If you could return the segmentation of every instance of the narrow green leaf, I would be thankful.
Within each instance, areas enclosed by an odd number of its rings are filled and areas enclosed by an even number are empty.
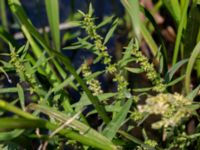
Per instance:
[[[47,13],[48,19],[50,26],[50,28],[52,36],[54,42],[55,48],[58,51],[60,51],[60,37],[59,22],[59,1],[57,0],[45,0],[46,11]]]
[[[33,119],[35,120],[20,118],[1,118],[0,121],[0,131],[6,131],[14,129],[31,129],[40,128],[44,128],[48,129],[52,131],[56,130],[59,126],[44,120],[40,119]],[[106,150],[117,150],[117,149],[112,143],[107,140],[107,142],[103,141],[103,142],[96,138],[83,135],[69,129],[64,128],[57,133],[63,136],[77,141],[86,145],[101,149]]]
[[[179,1],[177,0],[162,0],[165,6],[170,13],[173,18],[176,22],[178,24],[179,24],[181,17],[181,7],[180,9]]]
[[[1,118],[0,121],[0,131],[5,131],[15,129],[25,129],[40,128],[44,128],[48,129],[52,131],[56,130],[60,125],[58,125],[54,124],[42,119],[40,119],[34,116],[33,115],[23,111],[20,109],[2,100],[0,100],[0,108],[14,113],[17,115],[24,118]],[[88,127],[86,131],[87,132],[80,133],[80,134],[75,131],[73,131],[70,129],[65,128],[59,131],[58,133],[66,137],[77,141],[86,145],[101,149],[108,150],[117,150],[116,146],[111,143],[108,139],[101,135],[97,133],[99,135],[96,137],[90,136],[86,133],[90,131],[90,127]],[[66,117],[62,117],[63,122],[66,122]],[[81,128],[83,124],[79,125],[80,129]],[[52,112],[51,108],[50,111],[48,112]],[[97,131],[92,130],[95,132]]]
[[[142,24],[140,20],[140,10],[139,1],[137,0],[121,0],[122,3],[128,12],[131,17],[132,23],[133,28],[136,36],[139,41],[141,40],[141,24]]]
[[[138,74],[144,72],[144,70],[139,68],[135,68],[125,67],[125,69],[132,73]]]
[[[110,29],[106,35],[104,40],[103,45],[105,45],[111,37],[113,34],[118,24],[118,19],[116,19],[113,23]]]
[[[10,44],[9,43],[13,45],[13,46],[18,48],[19,47],[15,39],[1,26],[0,27],[0,37],[6,44]]]
[[[0,16],[2,24],[5,30],[8,31],[8,23],[6,13],[6,3],[5,2],[7,1],[3,0],[0,0]]]
[[[134,47],[134,42],[132,38],[128,45],[125,49],[125,53],[124,51],[122,60],[125,60],[131,57],[132,52]]]
[[[183,34],[182,34],[184,27],[185,24],[187,19],[187,13],[189,6],[189,4],[190,0],[185,0],[185,2],[183,10],[181,17],[179,27],[178,25],[178,30],[175,44],[175,48],[174,49],[172,63],[173,65],[176,64],[178,57],[180,45],[182,37]]]
[[[25,102],[24,91],[20,84],[17,84],[18,94],[21,107],[25,112]]]
[[[187,62],[188,62],[188,59],[186,59],[179,61],[179,62],[172,66],[172,68],[170,68],[165,76],[165,80],[167,83],[170,82],[174,75],[180,68],[181,67]]]
[[[181,81],[185,78],[185,75],[183,75],[179,77],[168,83],[167,84],[166,86],[169,87],[174,85]]]
[[[34,116],[24,111],[23,111],[20,109],[11,104],[6,102],[7,101],[0,100],[0,109],[1,109],[12,112],[16,114],[21,117],[29,119],[36,119],[38,118]]]
[[[153,55],[155,57],[157,53],[158,49],[158,48],[153,38],[146,27],[145,26],[144,24],[141,24],[141,32],[146,42],[149,46],[151,50],[151,52]]]
[[[152,87],[147,87],[143,88],[137,88],[131,89],[135,92],[144,92],[148,91],[152,89]]]
[[[191,76],[192,70],[193,69],[195,62],[200,53],[200,42],[198,42],[193,50],[191,55],[189,59],[189,61],[186,69],[185,84],[186,93],[188,94],[190,91],[190,85],[191,81],[190,83],[191,79],[190,80]]]
[[[0,141],[9,141],[15,138],[16,138],[21,135],[24,131],[25,130],[14,129],[16,130],[5,132],[0,132]]]
[[[10,87],[12,88],[0,88],[0,94],[5,93],[17,93],[18,91],[19,90],[15,87]]]
[[[132,61],[133,58],[132,55],[131,56],[134,47],[134,43],[132,38],[128,45],[129,46],[125,47],[125,51],[124,51],[122,59],[119,60],[118,63],[121,68],[122,68],[128,64],[128,63]]]
[[[77,110],[77,111],[85,107],[86,106],[91,105],[92,104],[85,93],[83,93],[80,99],[77,103],[76,103],[71,106],[76,108],[74,109]],[[105,93],[101,94],[97,96],[100,101],[108,100],[108,99],[117,95],[117,93]]]
[[[33,67],[32,66],[33,74],[37,69],[37,68],[41,66],[41,65],[46,63],[50,58],[48,59],[47,60],[45,54],[46,54],[44,51],[43,53],[38,59],[35,63]]]
[[[50,53],[52,49],[50,47],[46,42],[44,39],[31,23],[29,19],[26,19],[29,17],[27,17],[25,12],[21,5],[20,1],[18,0],[8,0],[10,8],[12,11],[12,12],[16,17],[21,25],[21,28],[33,49],[33,53],[39,58],[42,54],[42,52],[39,44],[34,41],[37,40],[41,45],[48,53],[51,57],[51,53]],[[50,79],[56,87],[58,82],[59,83],[59,78],[52,67],[52,64],[48,64],[45,70],[49,75],[51,73]],[[64,78],[66,77],[66,73],[63,69],[54,58],[52,61],[54,61],[53,62],[61,76]],[[35,40],[31,37],[33,36],[35,39]],[[55,82],[56,80],[57,82]]]
[[[192,100],[196,97],[199,92],[200,88],[200,85],[198,86],[185,97],[189,99]]]
[[[92,4],[91,2],[89,5],[89,9],[88,13],[91,17],[94,11]]]
[[[106,71],[104,70],[102,71],[97,71],[86,77],[85,80],[87,80],[87,81],[98,77],[100,75]]]
[[[11,83],[12,83],[12,81],[9,77],[9,76],[6,71],[5,71],[3,67],[0,67],[0,73],[3,73],[7,79],[8,82]]]
[[[148,10],[142,6],[140,6],[140,10],[142,10],[146,17],[147,17],[154,27],[154,30],[156,30],[155,34],[158,36],[158,39],[161,44],[161,48],[160,49],[159,47],[160,51],[158,49],[157,54],[159,54],[161,52],[163,59],[164,57],[163,61],[159,60],[161,65],[162,62],[163,64],[163,68],[164,70],[162,71],[167,72],[168,68],[167,67],[168,58],[167,53],[167,47],[166,49],[164,38],[162,36],[160,28],[157,24],[154,18]]]
[[[68,126],[72,128],[73,129],[77,130],[79,133],[84,135],[84,137],[89,138],[95,138],[92,141],[99,144],[103,147],[103,145],[107,145],[107,146],[111,147],[112,143],[105,137],[90,127],[81,122],[77,120],[73,120]],[[43,106],[35,104],[32,104],[28,106],[33,110],[37,110],[42,112],[47,115],[48,115],[53,118],[61,122],[62,123],[66,122],[66,121],[71,117],[65,114],[66,113],[59,112],[49,107],[45,106]]]
[[[129,63],[133,61],[136,61],[138,59],[136,58],[131,58],[131,57],[127,59],[121,61],[120,59],[119,64],[119,65],[122,69],[123,68]]]
[[[97,25],[97,29],[102,27],[111,22],[114,16],[108,16],[110,17],[105,17],[101,23]]]
[[[157,149],[153,148],[146,144],[141,141],[135,137],[125,132],[120,130],[119,132],[118,130],[119,133],[127,139],[133,142],[146,148],[149,150],[155,150]]]
[[[68,46],[63,48],[63,50],[76,50],[82,47],[82,45],[71,45],[73,46]]]
[[[70,76],[64,80],[60,85],[52,89],[53,92],[57,92],[62,89],[68,86],[68,85],[72,85],[75,78],[73,77],[75,76]],[[81,70],[81,68],[80,68],[76,71],[78,75],[80,74]]]
[[[151,35],[146,27],[143,23],[138,23],[140,22],[139,18],[140,20],[140,14],[139,16],[140,12],[138,10],[134,10],[134,8],[139,9],[139,8],[138,4],[134,6],[133,7],[133,3],[138,3],[138,0],[121,0],[121,2],[126,9],[129,13],[129,14],[131,17],[132,24],[135,29],[135,27],[134,26],[135,22],[137,25],[135,25],[135,26],[139,27],[136,29],[138,33],[141,33],[145,40],[147,44],[148,44],[153,55],[154,56],[156,56],[158,49],[158,48],[156,44]],[[138,14],[135,14],[131,11],[133,11]],[[129,3],[129,2],[131,3],[131,8]],[[135,20],[136,18],[136,22]],[[140,38],[139,39],[140,41]]]
[[[185,40],[184,41],[185,45],[184,43],[184,56],[185,58],[189,58],[189,57],[191,53],[191,52],[198,41],[197,38],[198,34],[200,31],[200,10],[198,5],[194,2],[193,3],[191,9],[189,13],[187,24],[187,25],[184,37]]]
[[[121,107],[121,109],[111,121],[105,128],[102,133],[104,133],[102,134],[111,140],[113,139],[119,129],[123,124],[122,124],[126,118],[127,115],[132,104],[132,99],[130,99],[123,105],[125,106]]]

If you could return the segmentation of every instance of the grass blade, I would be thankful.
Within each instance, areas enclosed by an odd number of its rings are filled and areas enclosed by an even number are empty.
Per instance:
[[[3,26],[6,31],[8,31],[8,24],[7,20],[6,11],[5,0],[0,0],[0,15],[2,23]]]
[[[74,129],[83,134],[87,137],[92,137],[96,138],[95,140],[99,141],[99,145],[100,143],[102,144],[101,142],[109,144],[113,144],[108,139],[90,127],[81,122],[77,120],[73,120],[68,126]],[[31,104],[30,106],[29,104],[29,108],[33,110],[38,110],[47,115],[61,122],[62,123],[66,122],[70,117],[67,115],[63,113],[57,111],[49,107],[39,105],[35,104]]]
[[[200,41],[200,38],[198,37],[200,34],[200,11],[198,1],[194,1],[191,8],[188,19],[187,23],[186,32],[184,36],[185,41],[184,50],[184,57],[188,59],[191,53],[191,52],[198,41]],[[200,63],[199,59],[196,63],[197,76],[199,79],[200,75]],[[189,37],[191,38],[188,38]]]
[[[13,37],[1,26],[0,27],[0,37],[6,44],[10,44],[9,43],[18,48],[19,48],[18,44],[17,43]]]
[[[179,3],[179,1],[177,0],[162,0],[164,4],[170,13],[173,18],[176,22],[177,26],[179,24],[181,16],[181,9]]]
[[[186,93],[188,94],[190,91],[190,85],[191,79],[190,79],[192,71],[193,68],[196,60],[200,53],[200,43],[199,41],[192,52],[191,56],[190,56],[188,64],[186,69],[185,84]]]
[[[171,81],[174,75],[179,68],[180,70],[181,65],[182,67],[187,61],[188,63],[188,59],[183,59],[185,60],[182,60],[177,63],[173,66],[171,66],[173,67],[169,69],[165,76],[165,82],[167,82],[167,83]]]
[[[18,91],[19,90],[15,87],[12,87],[8,88],[0,88],[0,94],[5,93],[17,93]]]
[[[40,119],[33,119],[35,120],[20,118],[1,118],[0,121],[0,131],[5,131],[15,129],[28,129],[43,128],[48,129],[52,131],[56,130],[59,126],[51,123],[47,121]],[[63,136],[77,141],[83,144],[96,148],[104,150],[117,150],[116,146],[115,146],[112,144],[104,143],[95,139],[95,137],[88,137],[84,135],[81,135],[78,133],[69,129],[62,129],[57,133]]]
[[[140,22],[138,17],[139,17],[139,15],[140,14],[138,10],[137,13],[138,14],[133,15],[135,14],[132,12],[134,9],[134,7],[138,7],[137,6],[130,5],[133,7],[130,7],[128,1],[126,0],[121,0],[121,2],[129,13],[131,17],[131,20],[134,28],[135,21],[136,23],[135,19],[137,19],[137,26],[138,28],[136,29],[141,31],[137,31],[141,33],[149,47],[150,47],[151,53],[152,51],[153,56],[156,56],[158,49],[157,45],[156,44],[151,35],[143,23],[138,23]],[[135,15],[138,15],[138,16],[136,16],[137,18],[133,18],[135,17]],[[133,2],[129,0],[131,3]],[[136,1],[135,3],[137,3]],[[138,9],[140,8],[136,8]]]
[[[157,24],[154,18],[149,11],[145,8],[141,6],[140,5],[141,12],[142,10],[146,17],[147,17],[154,27],[155,31],[156,30],[155,34],[157,34],[159,41],[161,44],[161,52],[164,59],[164,65],[163,63],[164,67],[164,73],[166,73],[168,69],[167,66],[168,60],[167,51],[167,47],[166,49],[164,38],[162,36],[160,28]],[[159,52],[158,50],[157,52]]]
[[[173,54],[172,65],[176,64],[178,57],[179,49],[181,41],[182,36],[183,34],[182,35],[183,30],[187,17],[187,12],[189,5],[189,1],[191,0],[185,0],[185,2],[181,18],[180,23],[178,27],[177,37],[176,38],[175,46]]]
[[[44,128],[48,129],[52,131],[56,130],[59,126],[57,125],[36,117],[31,114],[27,113],[16,107],[2,100],[0,100],[0,108],[14,113],[17,115],[24,118],[1,118],[0,121],[0,131],[5,131],[15,129],[19,129],[40,128]],[[87,131],[86,133],[82,133],[80,134],[76,132],[69,129],[64,128],[58,132],[59,134],[71,139],[73,139],[89,146],[95,147],[100,149],[109,150],[115,150],[117,149],[115,145],[112,144],[109,140],[102,136],[101,137],[101,138],[91,136],[87,136]],[[89,131],[90,127],[86,130]]]
[[[52,38],[54,42],[55,49],[58,51],[60,51],[60,37],[59,22],[59,4],[58,0],[45,0],[46,11],[47,13],[48,19],[50,26],[52,37]]]
[[[172,86],[183,80],[185,77],[185,75],[183,75],[179,77],[168,83],[165,85],[168,87]]]
[[[192,6],[192,7],[190,11],[187,23],[186,32],[185,37],[184,35],[185,39],[184,52],[184,57],[187,58],[190,56],[191,52],[196,44],[198,34],[200,25],[200,21],[199,17],[200,15],[200,11],[199,7],[195,2]]]
[[[142,24],[140,20],[140,16],[139,1],[137,0],[121,0],[122,3],[128,12],[131,17],[132,25],[136,36],[139,41],[141,40],[141,24]]]

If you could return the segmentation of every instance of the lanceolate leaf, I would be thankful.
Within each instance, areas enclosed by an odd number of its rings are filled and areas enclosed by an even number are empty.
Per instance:
[[[188,63],[188,59],[186,59],[179,61],[179,62],[172,66],[172,69],[171,67],[165,76],[165,80],[166,82],[170,82],[174,75],[178,70],[178,68],[179,70],[181,66],[182,67],[187,61]]]
[[[17,84],[18,94],[20,102],[20,104],[23,110],[25,110],[25,102],[24,91],[20,84]]]
[[[145,71],[139,68],[135,68],[125,67],[125,69],[132,73],[136,73],[136,74],[144,72]]]
[[[125,120],[130,108],[132,104],[132,100],[130,99],[123,105],[125,106],[121,107],[121,109],[116,115],[111,122],[107,125],[103,131],[103,135],[107,137],[111,140],[115,137],[116,134],[119,129],[123,124],[124,120]]]
[[[198,86],[185,97],[189,99],[192,100],[196,97],[199,92],[200,88],[200,85]]]
[[[14,129],[16,130],[5,132],[0,132],[0,141],[8,141],[18,137],[19,136],[24,132],[24,130]]]
[[[113,34],[118,24],[118,19],[116,19],[113,23],[111,28],[108,32],[103,43],[105,45],[111,37]]]

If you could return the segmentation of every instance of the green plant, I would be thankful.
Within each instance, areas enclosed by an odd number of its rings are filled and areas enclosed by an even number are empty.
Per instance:
[[[200,107],[197,101],[199,96],[200,86],[194,82],[199,80],[200,32],[199,26],[200,22],[198,17],[200,4],[198,0],[193,0],[191,4],[186,0],[181,1],[175,0],[158,0],[153,10],[149,11],[136,0],[120,0],[125,9],[125,13],[122,18],[110,17],[105,17],[102,22],[97,24],[92,5],[90,3],[88,12],[78,11],[70,18],[75,19],[77,15],[78,20],[69,22],[71,28],[78,27],[79,33],[66,33],[62,40],[78,37],[75,42],[67,46],[62,45],[59,27],[59,0],[46,0],[45,3],[51,34],[46,33],[40,34],[28,18],[19,0],[8,0],[8,5],[14,17],[25,37],[26,44],[22,45],[9,33],[10,29],[6,18],[5,1],[0,2],[0,8],[2,24],[0,28],[0,39],[5,42],[0,45],[0,72],[6,82],[12,83],[12,87],[8,87],[6,83],[2,83],[0,89],[0,149],[12,148],[21,149],[29,149],[32,140],[36,139],[37,146],[43,149],[65,149],[69,147],[73,149],[103,149],[107,150],[130,149],[153,149],[187,149],[191,147],[199,150],[199,115],[196,110]],[[160,10],[161,6],[168,10],[177,32],[173,53],[171,54],[160,29],[153,16]],[[89,60],[86,56],[77,70],[73,65],[72,61],[62,51],[75,50],[83,49],[93,54]],[[110,41],[117,36],[122,36],[127,42],[120,48],[114,48],[121,51],[119,57],[110,54]],[[197,126],[188,126],[194,117],[197,121]],[[76,100],[71,91],[72,90],[81,97]],[[115,86],[103,87],[108,82]],[[94,70],[92,69],[100,64],[101,69]],[[140,133],[140,138],[135,135],[134,130]],[[195,33],[189,40],[190,32]],[[125,37],[120,28],[126,31]],[[141,19],[141,13],[145,16],[144,20]],[[152,35],[156,32],[157,39]],[[192,72],[198,72],[193,76]],[[16,84],[11,81],[16,80]]]

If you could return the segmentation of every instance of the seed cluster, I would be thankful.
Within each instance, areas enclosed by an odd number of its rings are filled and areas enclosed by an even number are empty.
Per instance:
[[[145,105],[138,105],[138,112],[142,113],[146,113],[160,115],[162,116],[161,120],[152,124],[152,128],[157,129],[162,128],[160,127],[165,127],[165,128],[170,126],[173,127],[178,125],[182,119],[189,116],[190,115],[189,113],[190,111],[185,107],[192,104],[192,102],[181,95],[177,93],[173,94],[165,94],[161,93],[163,94],[159,94],[156,96],[152,96],[154,97],[147,98],[146,103]]]
[[[93,78],[92,79],[88,79],[86,82],[86,83],[89,87],[89,88],[92,92],[94,96],[96,96],[103,93],[102,88],[101,90],[101,86],[99,81]],[[82,66],[82,71],[83,75],[85,78],[89,77],[92,73],[90,70],[89,65],[88,67],[87,63],[83,63]]]
[[[11,57],[10,63],[13,65],[16,70],[17,74],[19,74],[20,80],[23,81],[27,81],[29,83],[30,87],[30,89],[29,89],[31,94],[36,93],[40,91],[41,93],[42,89],[41,91],[41,85],[37,83],[35,76],[34,78],[34,74],[27,70],[28,67],[30,67],[27,61],[26,63],[22,58],[21,59],[15,50],[13,49],[11,49],[10,57]]]
[[[148,58],[143,55],[142,52],[137,49],[133,49],[132,54],[133,55],[136,57],[136,62],[140,64],[141,69],[146,72],[146,75],[149,80],[153,83],[154,87],[153,86],[152,90],[158,92],[163,92],[166,88],[164,84],[163,83],[163,79],[158,76],[158,74],[154,68],[154,65],[151,63],[149,63]]]

